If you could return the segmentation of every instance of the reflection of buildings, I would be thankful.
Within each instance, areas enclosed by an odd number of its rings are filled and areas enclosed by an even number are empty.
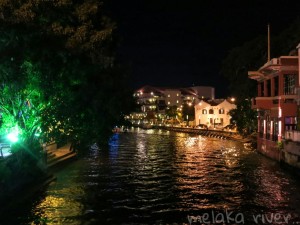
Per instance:
[[[299,91],[299,53],[298,56],[280,56],[282,57],[272,59],[256,71],[248,71],[249,78],[256,80],[258,89],[257,96],[252,103],[252,107],[258,111],[258,128],[257,147],[259,151],[274,159],[288,161],[292,154],[299,165],[300,159],[300,155],[299,146],[297,152],[295,152],[295,148],[290,148],[291,144],[283,140],[288,139],[299,142],[300,138],[297,139],[298,131],[296,131],[297,127],[297,120],[299,123],[299,118],[297,118],[297,110],[299,111],[299,107],[297,108],[297,101],[299,101],[299,92],[297,96],[297,88]],[[283,147],[277,143],[284,143],[284,149],[282,152],[280,147]],[[298,50],[300,47],[299,43]]]
[[[200,102],[199,103],[195,105],[195,115],[196,125],[203,124],[207,125],[209,127],[218,128],[222,128],[228,125],[230,125],[230,121],[231,117],[228,113],[231,109],[235,109],[236,105],[234,103],[234,99],[217,99],[213,100],[200,100]]]

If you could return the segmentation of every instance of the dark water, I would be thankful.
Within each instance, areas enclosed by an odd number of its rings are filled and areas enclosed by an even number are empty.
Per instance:
[[[0,224],[93,224],[300,224],[300,185],[299,178],[280,168],[278,164],[258,154],[253,150],[241,143],[225,140],[215,139],[193,135],[156,130],[132,130],[128,133],[118,134],[113,137],[108,150],[99,150],[92,149],[87,157],[70,164],[56,173],[57,181],[52,183],[32,199],[13,209],[5,216],[0,219]]]

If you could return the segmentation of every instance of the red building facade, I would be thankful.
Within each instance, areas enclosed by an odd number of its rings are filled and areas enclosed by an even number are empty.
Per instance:
[[[266,155],[272,158],[280,161],[281,154],[280,149],[280,144],[284,138],[285,132],[291,130],[297,130],[297,90],[299,87],[299,73],[298,56],[280,56],[282,57],[272,59],[263,66],[257,71],[249,71],[248,74],[249,78],[257,81],[257,97],[253,100],[252,105],[253,109],[256,109],[258,113],[258,127],[257,150]]]

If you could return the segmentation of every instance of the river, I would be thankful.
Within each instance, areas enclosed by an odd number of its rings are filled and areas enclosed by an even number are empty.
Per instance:
[[[132,129],[128,133],[114,134],[107,149],[92,148],[86,156],[67,165],[62,169],[55,172],[57,179],[34,196],[13,209],[0,219],[0,224],[67,224],[77,225],[104,224],[249,224],[300,224],[300,182],[298,177],[281,168],[279,164],[262,156],[248,146],[238,142],[182,133],[178,133],[161,130],[152,130]]]

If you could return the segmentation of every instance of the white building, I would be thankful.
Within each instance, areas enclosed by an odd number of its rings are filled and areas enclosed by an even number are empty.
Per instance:
[[[222,128],[228,125],[230,125],[230,121],[231,117],[228,113],[231,109],[235,109],[236,107],[233,100],[225,99],[217,99],[213,100],[207,100],[209,101],[202,100],[197,104],[195,106],[195,123],[196,125],[203,124],[207,125],[210,128]]]

